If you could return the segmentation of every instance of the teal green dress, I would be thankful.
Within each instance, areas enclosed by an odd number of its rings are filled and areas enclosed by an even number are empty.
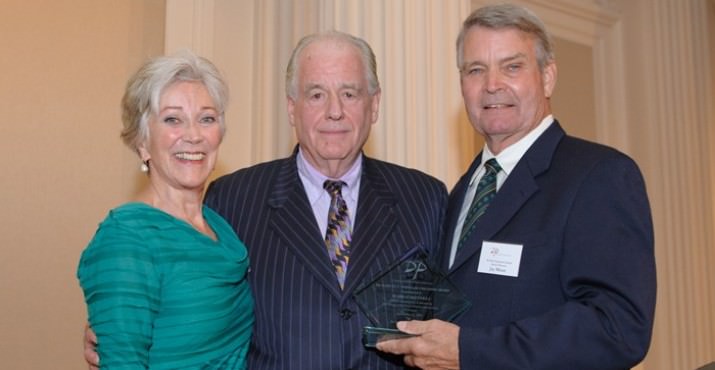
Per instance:
[[[197,231],[187,223],[144,203],[128,203],[110,211],[81,257],[77,273],[88,308],[89,321],[98,338],[98,351],[102,369],[245,369],[247,353],[254,321],[252,296],[246,278],[248,267],[248,255],[245,247],[228,224],[215,212],[204,205],[203,215],[217,237],[217,242]]]

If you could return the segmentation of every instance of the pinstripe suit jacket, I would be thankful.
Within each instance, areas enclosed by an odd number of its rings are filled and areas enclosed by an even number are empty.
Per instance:
[[[364,348],[361,342],[361,329],[370,323],[360,311],[352,296],[355,289],[371,279],[417,244],[431,249],[438,246],[447,197],[446,188],[441,182],[420,172],[364,157],[360,192],[351,248],[351,256],[344,291],[340,290],[320,232],[298,173],[295,152],[291,157],[260,164],[219,178],[208,187],[206,203],[224,217],[234,228],[249,250],[251,268],[249,276],[255,300],[256,321],[249,358],[249,369],[394,369],[404,367],[402,359]]]

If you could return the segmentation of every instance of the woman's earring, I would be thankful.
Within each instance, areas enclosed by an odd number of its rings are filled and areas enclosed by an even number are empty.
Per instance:
[[[148,160],[142,163],[140,167],[141,172],[147,173],[149,171]]]

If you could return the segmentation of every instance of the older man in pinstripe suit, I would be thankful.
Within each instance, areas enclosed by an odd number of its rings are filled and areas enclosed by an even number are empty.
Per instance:
[[[367,349],[361,344],[361,329],[370,322],[359,310],[353,296],[355,289],[375,276],[415,246],[430,248],[437,246],[446,203],[446,188],[441,182],[423,173],[370,158],[362,154],[362,148],[378,115],[380,91],[374,54],[366,42],[350,35],[334,31],[305,37],[296,46],[287,69],[286,86],[289,120],[296,133],[298,144],[292,156],[240,170],[217,180],[208,188],[206,203],[225,217],[248,247],[251,261],[250,279],[256,303],[256,323],[249,360],[249,369],[395,369],[404,367],[402,358]],[[346,275],[343,288],[339,282],[324,241],[331,197],[323,188],[325,180],[342,180],[342,195],[346,204],[352,231]]]
[[[256,320],[249,362],[250,369],[391,369],[404,367],[402,359],[366,349],[361,343],[361,329],[369,323],[351,296],[356,288],[373,277],[415,246],[433,247],[437,245],[446,202],[446,188],[439,181],[420,172],[369,158],[362,154],[362,148],[378,115],[380,91],[374,54],[365,41],[343,33],[330,32],[306,36],[295,48],[287,70],[286,87],[289,121],[294,128],[299,142],[292,156],[241,170],[219,179],[210,186],[205,202],[226,218],[249,248],[251,261],[250,279],[256,302]],[[349,259],[343,288],[339,283],[324,241],[331,197],[322,187],[326,179],[343,181],[342,195],[346,203],[352,230]]]

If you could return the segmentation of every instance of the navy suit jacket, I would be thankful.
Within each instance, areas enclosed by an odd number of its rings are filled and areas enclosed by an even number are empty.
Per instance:
[[[652,222],[644,181],[636,164],[628,156],[608,147],[567,136],[558,122],[554,122],[527,151],[507,178],[468,239],[460,249],[448,275],[472,301],[472,307],[456,321],[461,328],[459,342],[461,368],[466,369],[626,369],[638,363],[645,355],[649,346],[654,314],[656,283]],[[523,245],[518,278],[477,272],[483,241],[490,241]],[[442,264],[447,269],[451,242],[467,186],[481,159],[480,154],[450,194]]]
[[[362,344],[362,328],[371,324],[360,311],[353,297],[356,288],[372,279],[417,245],[434,250],[439,245],[447,198],[446,188],[440,181],[418,171],[364,157],[359,197],[344,291],[340,289],[321,234],[298,173],[295,153],[291,157],[257,165],[220,178],[210,185],[206,197],[206,203],[224,217],[234,228],[249,250],[250,264],[249,280],[254,294],[256,319],[249,358],[249,369],[389,369],[404,368],[402,358],[366,349]]]

